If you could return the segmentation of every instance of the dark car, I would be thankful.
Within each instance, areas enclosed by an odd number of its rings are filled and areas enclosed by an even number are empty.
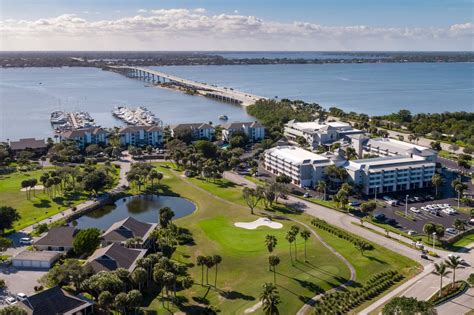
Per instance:
[[[394,226],[398,224],[397,220],[396,220],[392,218],[390,220],[389,218],[386,222],[387,224],[392,225]]]
[[[425,254],[421,254],[421,256],[420,256],[422,259],[429,260],[429,257]]]
[[[374,217],[373,215],[374,219],[375,219],[379,221],[383,221],[387,218],[386,217],[383,213],[376,213],[375,215],[374,213]]]

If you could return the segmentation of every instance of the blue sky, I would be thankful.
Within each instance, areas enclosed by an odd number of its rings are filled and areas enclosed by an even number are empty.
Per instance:
[[[211,0],[203,1],[176,0],[157,1],[135,0],[0,0],[0,29],[6,36],[0,49],[65,49],[71,45],[76,48],[104,48],[105,43],[113,50],[123,38],[128,38],[134,49],[144,49],[146,40],[153,40],[153,48],[175,49],[207,49],[212,50],[221,48],[234,50],[240,48],[262,50],[282,49],[387,50],[406,50],[410,48],[420,50],[472,50],[473,3],[467,0],[357,0],[307,1]],[[98,39],[87,42],[83,34],[94,30],[108,37],[105,42]],[[233,42],[220,47],[224,36],[231,36]],[[292,40],[291,44],[278,43],[278,33],[282,41]],[[141,22],[133,18],[138,15],[142,17]],[[192,40],[201,35],[205,40]],[[187,14],[175,9],[187,9]],[[207,19],[204,26],[201,19]],[[190,41],[186,46],[183,40]]]

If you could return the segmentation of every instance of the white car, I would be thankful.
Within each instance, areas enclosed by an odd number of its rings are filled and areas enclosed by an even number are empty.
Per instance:
[[[27,295],[24,293],[21,292],[16,295],[18,301],[22,301],[27,299]]]
[[[20,238],[19,243],[23,245],[30,245],[34,242],[33,241],[32,239],[28,237],[23,237],[25,238]]]
[[[446,228],[446,232],[452,234],[457,234],[457,230],[454,228]]]
[[[411,207],[410,210],[411,211],[415,213],[420,213],[420,210],[415,207]]]
[[[8,305],[12,305],[17,303],[17,300],[13,297],[7,297],[6,299],[5,297],[5,301]]]
[[[456,213],[454,209],[450,208],[446,208],[441,211],[444,213],[450,215],[452,215]]]
[[[474,218],[473,218],[469,220],[469,224],[471,225],[474,225]]]
[[[416,235],[416,232],[412,230],[410,230],[406,233],[411,236]]]
[[[304,198],[310,198],[311,196],[309,193],[305,193],[304,196]]]

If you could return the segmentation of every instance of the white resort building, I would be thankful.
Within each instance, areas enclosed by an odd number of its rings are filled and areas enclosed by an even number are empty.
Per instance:
[[[254,122],[235,122],[227,124],[222,125],[222,141],[229,141],[233,134],[237,132],[242,132],[247,136],[249,140],[253,142],[261,140],[265,137],[265,130],[264,126],[260,123],[256,121]]]
[[[291,120],[284,126],[284,136],[291,142],[296,143],[298,137],[303,137],[313,150],[322,144],[328,144],[344,138],[350,135],[363,134],[363,130],[354,129],[349,123],[339,122],[328,122],[320,123],[315,121],[313,122],[298,122]]]
[[[128,126],[123,128],[119,130],[120,140],[120,144],[123,146],[127,146],[131,145],[136,146],[146,146],[150,145],[154,147],[162,145],[163,141],[163,129],[158,126]]]
[[[264,166],[266,170],[276,175],[284,174],[290,177],[293,184],[302,187],[314,187],[318,181],[323,179],[324,175],[324,168],[334,163],[329,158],[319,155],[295,146],[280,146],[265,151],[264,160]]]

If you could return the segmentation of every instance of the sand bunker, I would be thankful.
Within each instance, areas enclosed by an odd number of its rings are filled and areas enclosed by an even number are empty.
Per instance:
[[[265,226],[269,227],[273,229],[279,229],[283,227],[282,223],[274,222],[267,218],[260,218],[252,222],[238,222],[234,223],[234,226],[250,230],[258,228],[260,226]]]
[[[22,188],[19,190],[24,192],[27,190],[41,190],[45,187],[42,185],[37,185],[32,188],[33,189],[27,188]]]

